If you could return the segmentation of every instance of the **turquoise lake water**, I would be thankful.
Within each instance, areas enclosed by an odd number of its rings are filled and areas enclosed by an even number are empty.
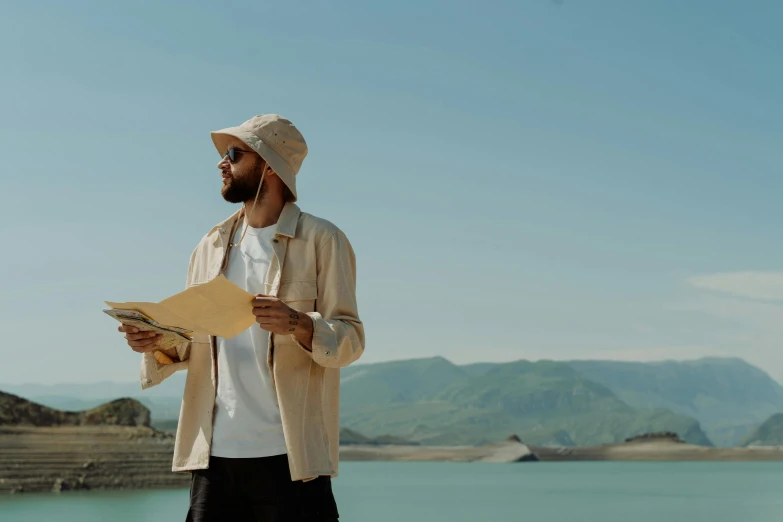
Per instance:
[[[783,463],[537,463],[503,464],[348,462],[341,464],[341,476],[333,481],[342,522],[501,522],[524,521],[547,522],[783,522]],[[189,493],[184,490],[89,492],[0,496],[0,522],[93,522],[184,521]]]

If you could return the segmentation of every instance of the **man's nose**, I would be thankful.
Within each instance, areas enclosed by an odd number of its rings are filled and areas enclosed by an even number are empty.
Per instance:
[[[228,153],[221,158],[221,159],[217,165],[218,169],[223,170],[228,163]]]

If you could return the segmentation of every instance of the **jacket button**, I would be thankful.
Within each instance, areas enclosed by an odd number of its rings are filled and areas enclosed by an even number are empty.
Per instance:
[[[329,351],[325,351],[325,355],[328,355],[326,356],[330,355],[331,352]]]

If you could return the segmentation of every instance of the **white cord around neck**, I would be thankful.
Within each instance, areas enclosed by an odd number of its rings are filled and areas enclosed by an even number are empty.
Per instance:
[[[245,225],[242,233],[239,240],[235,243],[231,243],[231,247],[239,245],[244,237],[247,230],[249,226],[249,222],[252,217],[254,211],[256,207],[261,190],[265,178],[266,164],[263,169],[261,178],[254,201],[254,203],[249,214],[246,213]]]

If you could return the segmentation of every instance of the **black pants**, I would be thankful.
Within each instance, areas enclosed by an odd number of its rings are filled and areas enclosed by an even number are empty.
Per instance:
[[[189,509],[186,522],[336,522],[339,516],[331,487],[330,477],[324,476],[308,482],[292,482],[286,454],[272,457],[254,458],[232,458],[210,457],[209,469],[192,471]]]

